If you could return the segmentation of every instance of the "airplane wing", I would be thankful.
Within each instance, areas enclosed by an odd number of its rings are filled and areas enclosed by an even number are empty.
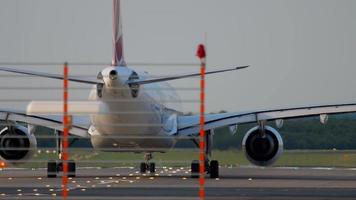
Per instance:
[[[15,122],[22,122],[28,124],[47,127],[52,129],[59,130],[63,130],[62,116],[58,115],[43,116],[41,115],[29,115],[24,112],[20,111],[8,110],[0,110],[0,120]],[[90,122],[88,117],[80,116],[73,116],[73,125],[70,131],[70,134],[81,137],[85,138],[89,138],[88,129],[90,125]]]
[[[268,110],[247,112],[235,113],[231,113],[209,114],[205,115],[205,130],[209,130],[221,127],[234,125],[239,124],[250,123],[262,121],[267,121],[279,119],[287,119],[321,115],[324,114],[336,114],[349,113],[356,112],[356,104],[339,104],[337,105],[323,105],[317,106],[301,107],[281,109]],[[194,115],[190,116],[178,116],[178,129],[177,136],[188,136],[197,135],[199,132],[199,115]]]
[[[167,81],[179,79],[193,77],[197,77],[201,75],[200,73],[191,73],[189,74],[185,74],[173,76],[169,76],[160,78],[152,78],[143,80],[137,79],[139,80],[130,80],[126,83],[131,84],[139,84],[139,85],[143,84],[147,84],[151,83]],[[239,66],[237,67],[233,67],[225,69],[218,70],[212,71],[208,71],[205,73],[206,75],[218,73],[232,71],[243,69],[248,67],[250,66]]]
[[[0,67],[0,71],[3,71],[15,73],[29,75],[47,78],[49,78],[63,80],[64,78],[62,75],[46,73],[42,72],[38,72],[27,70],[20,69],[16,69],[5,67]],[[81,77],[72,76],[68,76],[68,80],[70,81],[82,83],[91,84],[99,84],[103,83],[103,82],[99,80],[85,79]]]

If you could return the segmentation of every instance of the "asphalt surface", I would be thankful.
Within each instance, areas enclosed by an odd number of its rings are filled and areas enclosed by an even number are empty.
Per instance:
[[[221,175],[219,179],[210,179],[207,175],[205,191],[208,199],[312,199],[356,199],[356,168],[339,169],[335,168],[267,168],[242,167],[236,168],[222,167],[220,171]],[[188,168],[165,168],[158,168],[156,174],[140,174],[136,168],[111,168],[107,169],[93,168],[79,168],[77,172],[77,177],[69,180],[69,199],[191,199],[198,199],[198,179],[192,179]],[[46,169],[4,169],[0,171],[0,199],[61,199],[62,188],[61,187],[62,181],[61,177],[50,179],[46,178]]]

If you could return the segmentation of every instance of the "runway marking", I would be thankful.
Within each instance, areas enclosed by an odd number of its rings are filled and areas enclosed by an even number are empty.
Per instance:
[[[324,169],[343,170],[356,170],[356,168],[354,167],[321,167],[323,166],[317,167],[298,167],[284,166],[266,167],[262,167],[250,165],[240,165],[235,167],[233,166],[227,166],[226,168],[230,169],[235,168],[243,168],[262,169],[322,169],[320,170]],[[26,168],[20,168],[15,167],[11,168],[1,169],[0,170],[1,173],[9,171],[20,170],[18,171],[24,170],[39,171],[46,170],[46,168],[30,168],[32,169]],[[97,169],[99,170],[103,168],[93,167],[77,167],[78,170],[88,170]],[[133,167],[113,167],[109,169],[136,169]],[[184,167],[179,167],[181,168],[174,169],[177,171],[186,169]],[[166,171],[170,170],[166,168],[168,167],[161,167],[162,170]],[[139,173],[139,171],[134,171],[136,172],[130,172],[133,173]],[[159,169],[161,169],[160,168],[156,168]]]
[[[344,189],[346,182],[342,182],[343,180],[348,181],[352,184],[356,182],[356,178],[349,177],[348,174],[352,175],[356,168],[332,168],[318,167],[296,168],[301,171],[295,171],[296,167],[274,167],[261,169],[265,171],[260,174],[258,173],[260,168],[256,168],[256,179],[254,170],[245,169],[247,174],[244,173],[244,168],[232,170],[225,167],[222,174],[238,172],[236,180],[244,184],[230,185],[232,190],[238,189],[249,196],[254,195],[249,191],[253,190],[259,193],[270,193],[271,190],[275,194],[285,194],[292,190],[292,194],[296,194],[295,189],[308,190],[321,188],[328,189],[315,195],[324,195],[324,192],[331,188],[333,190],[339,189],[347,194],[351,195],[351,193]],[[117,171],[111,171],[107,169],[103,169],[103,177],[96,171],[88,173],[83,172],[83,176],[74,178],[70,182],[70,188],[72,194],[85,196],[87,194],[92,194],[103,189],[116,193],[116,187],[119,190],[125,188],[142,188],[146,189],[159,188],[167,188],[167,190],[174,190],[174,188],[193,188],[197,189],[195,182],[196,179],[190,179],[185,173],[186,171],[173,167],[159,177],[149,173],[144,176],[139,175],[129,176],[129,174],[136,171],[124,171],[122,178],[114,176]],[[23,186],[16,188],[17,186],[9,191],[8,186],[3,187],[4,191],[0,191],[0,199],[9,199],[13,198],[24,199],[30,195],[34,198],[38,196],[40,198],[47,194],[47,198],[51,198],[51,194],[55,192],[57,196],[61,196],[58,189],[60,186],[45,184],[52,179],[48,179],[43,176],[41,181],[38,181],[38,175],[28,178],[25,172],[25,178],[20,177],[16,177],[11,181],[7,181],[6,177],[2,179],[4,185],[12,185],[25,180],[31,184],[31,180],[36,185],[28,186]],[[231,184],[235,176],[224,179],[207,179],[207,184],[206,188],[208,192],[216,188],[220,189],[226,187],[221,185],[226,183]],[[305,169],[310,170],[306,172],[308,177],[312,177],[311,179],[306,177],[306,180],[297,174],[303,175]],[[305,181],[306,185],[297,186],[291,185],[290,184],[298,183]],[[331,176],[330,181],[337,185],[327,186],[329,182],[328,176]],[[275,189],[270,188],[276,181],[278,184]],[[96,181],[92,174],[96,174],[98,179]],[[231,194],[238,194],[240,197],[240,192],[231,192]],[[278,176],[278,168],[283,174]],[[321,181],[313,178],[321,176]],[[33,171],[28,170],[27,174],[33,174]],[[172,179],[175,185],[168,184]],[[326,176],[326,181],[322,183],[322,179]],[[332,172],[329,170],[342,170],[341,172],[337,171]],[[175,178],[168,178],[171,173]],[[286,180],[293,182],[282,183]],[[285,173],[290,171],[292,175]],[[351,189],[352,186],[345,186]],[[312,171],[309,169],[317,170],[319,171]],[[173,170],[178,173],[173,174]],[[345,170],[354,170],[348,172]],[[90,177],[84,177],[85,174]],[[191,193],[194,195],[194,189]],[[283,176],[287,176],[285,180]],[[213,183],[217,183],[216,187]],[[104,191],[103,195],[107,195]],[[335,180],[332,179],[335,175]],[[272,179],[272,182],[267,181]],[[260,189],[260,184],[263,187]],[[17,191],[18,188],[22,191]],[[315,193],[309,192],[313,195]],[[271,174],[266,172],[272,172]]]
[[[290,169],[294,170],[298,170],[301,168],[299,167],[276,167],[276,169],[288,169],[286,170]]]
[[[335,168],[321,167],[314,167],[310,169],[323,170],[335,170]]]
[[[66,189],[68,191],[76,189],[76,188],[77,187],[73,186],[68,185]],[[65,189],[63,188],[59,188],[53,191],[59,191],[57,192],[62,191]]]
[[[34,193],[24,193],[19,196],[45,196],[49,194]]]
[[[282,169],[291,170],[289,169],[296,170],[310,169],[315,170],[335,170],[356,171],[356,168],[354,167],[349,168],[337,167],[264,167],[249,165],[242,165],[236,168],[254,169],[262,169],[260,170],[268,169]],[[231,169],[234,167],[229,167],[227,168]]]

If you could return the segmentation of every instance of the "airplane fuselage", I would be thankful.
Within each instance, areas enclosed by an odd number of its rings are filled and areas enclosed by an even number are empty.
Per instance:
[[[142,79],[148,78],[148,74],[135,71],[127,67],[109,67],[101,71],[100,77],[104,82],[103,86],[97,85],[92,89],[89,96],[89,100],[98,101],[102,102],[99,114],[93,114],[90,116],[92,125],[89,131],[93,146],[102,150],[119,151],[154,152],[163,152],[173,147],[175,143],[174,134],[177,128],[176,122],[180,107],[180,100],[174,89],[164,82],[138,86],[126,84],[127,80],[139,78]]]

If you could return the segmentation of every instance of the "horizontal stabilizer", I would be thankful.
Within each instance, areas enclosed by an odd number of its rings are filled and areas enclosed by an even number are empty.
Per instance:
[[[188,74],[185,74],[181,75],[171,76],[160,78],[156,78],[141,80],[131,80],[126,83],[130,84],[147,84],[151,83],[167,81],[179,79],[194,77],[197,77],[201,75],[201,73],[192,73]],[[207,75],[212,74],[225,72],[238,70],[243,69],[248,67],[250,66],[237,66],[239,67],[235,67],[224,69],[212,71],[209,71],[205,73]]]
[[[64,78],[64,76],[62,75],[46,73],[42,72],[38,72],[27,70],[17,69],[5,67],[0,67],[0,71],[4,71],[9,72],[20,74],[36,76],[40,77],[56,79],[63,80]],[[80,77],[70,76],[68,76],[68,80],[70,81],[82,83],[91,84],[98,84],[102,83],[102,82],[98,80],[84,79]]]

